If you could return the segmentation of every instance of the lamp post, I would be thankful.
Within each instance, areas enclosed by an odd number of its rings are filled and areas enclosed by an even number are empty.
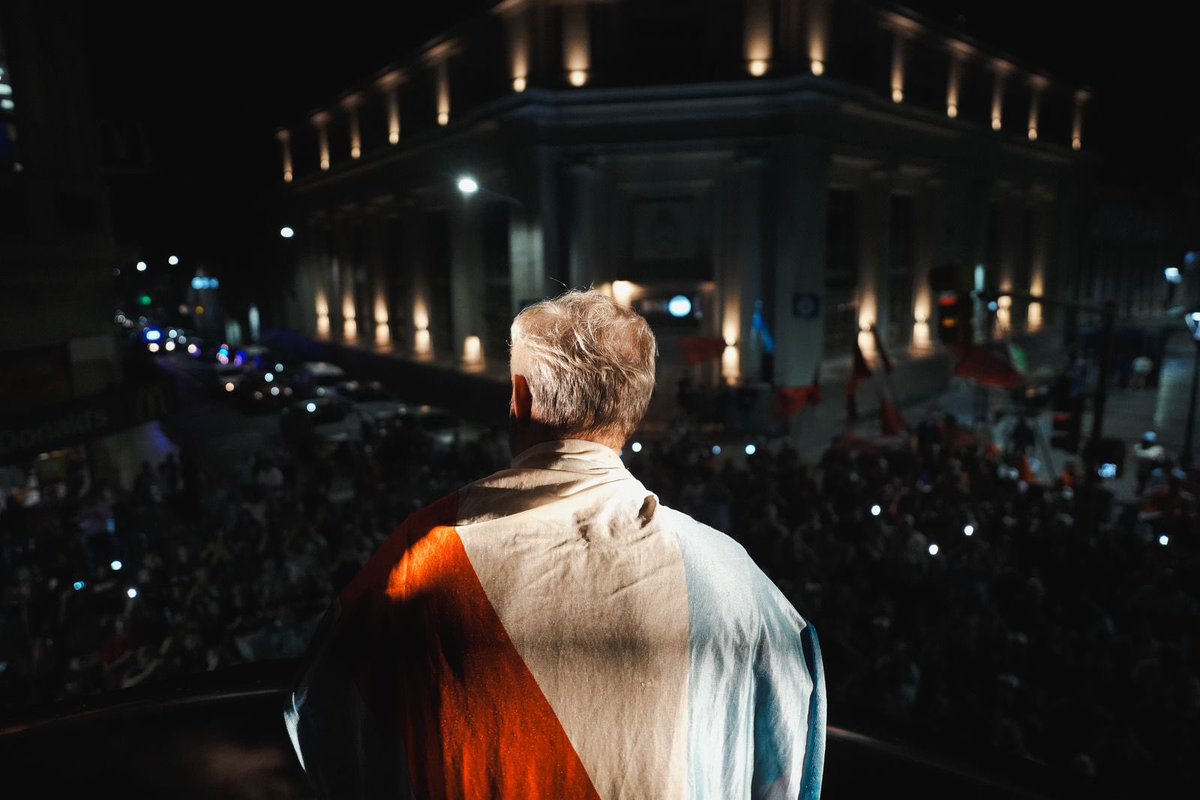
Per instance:
[[[1180,464],[1186,471],[1192,467],[1192,448],[1195,425],[1198,384],[1200,380],[1200,311],[1191,311],[1184,317],[1195,346],[1193,369],[1183,447],[1180,457]]]

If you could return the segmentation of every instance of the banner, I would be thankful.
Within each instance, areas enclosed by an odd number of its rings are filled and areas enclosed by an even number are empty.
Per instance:
[[[0,427],[0,464],[73,445],[82,444],[95,438],[164,417],[174,411],[178,405],[174,384],[168,380],[156,380],[148,383],[116,385],[100,393],[53,405],[19,417],[4,419]]]

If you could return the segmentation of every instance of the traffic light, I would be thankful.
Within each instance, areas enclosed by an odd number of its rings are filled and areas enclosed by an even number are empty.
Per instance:
[[[949,291],[940,294],[937,299],[938,319],[937,323],[938,337],[946,346],[957,347],[965,347],[973,342],[973,324],[974,300],[968,293]]]
[[[1052,409],[1052,431],[1050,441],[1052,447],[1072,453],[1078,452],[1080,442],[1084,399],[1083,395],[1072,395],[1068,385],[1064,384],[1055,391]]]
[[[949,263],[931,269],[928,278],[931,291],[936,300],[937,310],[937,334],[940,341],[952,348],[969,346],[973,341],[973,316],[975,303],[970,293],[972,286],[972,276],[963,264]]]

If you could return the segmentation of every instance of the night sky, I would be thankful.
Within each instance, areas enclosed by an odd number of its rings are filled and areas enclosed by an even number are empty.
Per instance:
[[[89,55],[97,117],[140,122],[151,148],[150,174],[131,191],[142,199],[134,220],[146,247],[180,250],[213,263],[218,272],[241,271],[263,259],[278,228],[279,150],[272,134],[277,127],[294,122],[435,35],[451,28],[455,20],[491,5],[483,0],[440,0],[436,3],[394,2],[390,14],[381,14],[376,4],[342,3],[305,11],[300,4],[277,5],[272,11],[247,13],[246,6],[156,4],[136,13],[113,11],[110,4],[91,3],[88,11]],[[1167,5],[1140,3],[1125,16],[1095,16],[1096,3],[1007,0],[1000,2],[916,0],[907,5],[946,28],[958,30],[1070,85],[1085,85],[1095,90],[1085,125],[1085,149],[1101,155],[1101,174],[1137,195],[1164,197],[1163,190],[1194,182],[1200,171],[1200,140],[1192,124],[1200,73],[1193,32],[1177,11],[1154,13]]]

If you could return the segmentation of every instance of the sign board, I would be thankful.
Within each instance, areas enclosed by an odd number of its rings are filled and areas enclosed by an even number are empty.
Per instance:
[[[53,405],[29,414],[5,419],[0,425],[0,464],[84,442],[166,416],[178,407],[174,384],[167,379],[135,384],[120,384],[100,393]]]
[[[820,299],[817,294],[809,292],[794,292],[792,300],[792,312],[794,317],[801,319],[809,320],[817,318],[820,312]]]

